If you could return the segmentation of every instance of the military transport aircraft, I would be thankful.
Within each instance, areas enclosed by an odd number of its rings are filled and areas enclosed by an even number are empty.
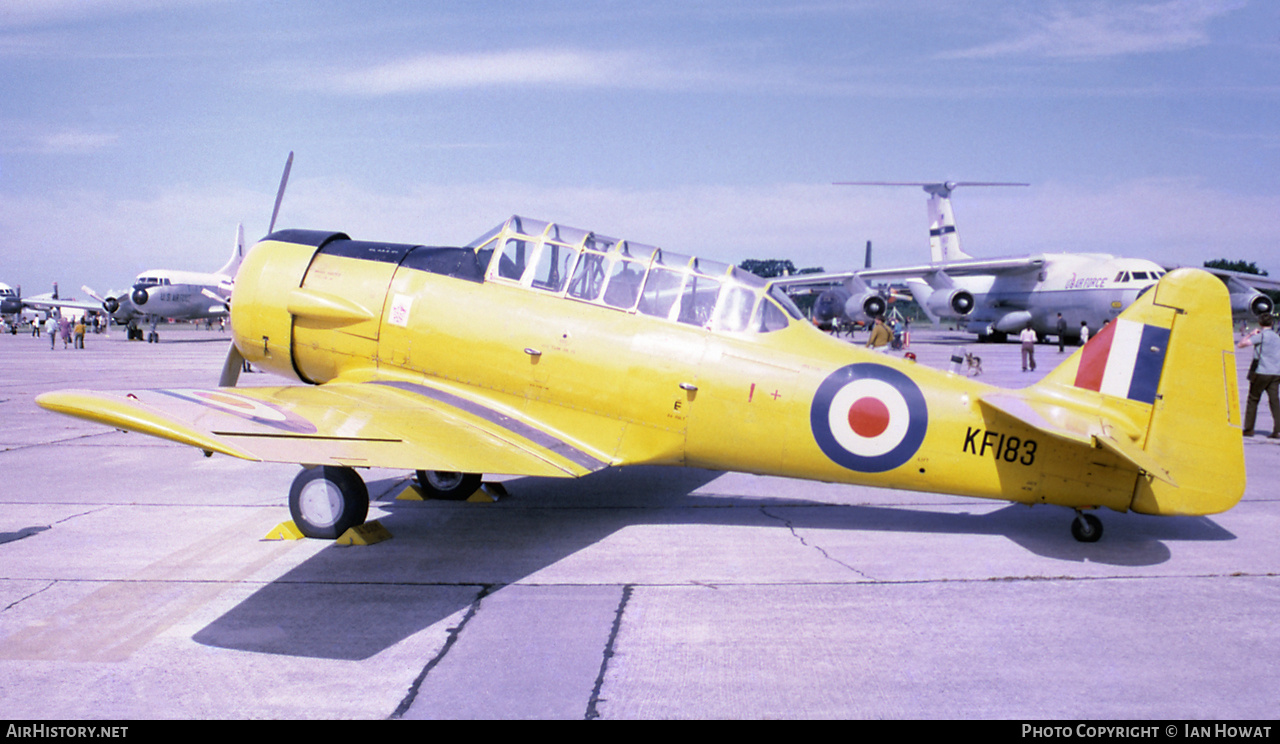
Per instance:
[[[160,319],[199,320],[228,316],[235,275],[243,258],[244,252],[243,225],[237,227],[236,238],[230,258],[222,268],[211,273],[163,269],[145,271],[136,277],[130,291],[101,297],[87,287],[81,288],[100,303],[100,307],[112,316],[118,324],[129,324],[129,338],[142,339],[141,323],[150,325],[145,339],[149,342],[159,342],[159,334],[156,329]]]
[[[16,290],[0,283],[0,315],[20,315],[27,309],[48,311],[53,308],[69,308],[74,311],[71,317],[80,317],[90,311],[102,311],[98,303],[79,301],[73,298],[60,298],[58,284],[54,281],[52,292],[34,296],[22,297],[20,287]]]
[[[1031,325],[1040,336],[1057,335],[1056,322],[1058,312],[1066,319],[1069,339],[1078,340],[1083,321],[1094,334],[1164,275],[1168,268],[1149,260],[1094,253],[1052,253],[978,260],[961,250],[950,199],[953,190],[960,186],[1026,186],[1020,183],[978,182],[841,182],[836,185],[921,186],[929,196],[931,264],[884,269],[860,270],[788,279],[789,286],[837,285],[826,291],[828,305],[843,305],[846,319],[865,320],[885,312],[884,292],[871,286],[873,282],[905,282],[925,313],[934,321],[958,322],[982,340],[1001,340]],[[1211,270],[1228,284],[1234,313],[1258,317],[1272,310],[1270,299],[1247,284],[1280,288],[1280,283],[1251,275]]]
[[[4,283],[0,283],[0,315],[12,315],[21,313],[23,307],[21,303],[20,288],[17,290]]]
[[[157,326],[161,319],[200,320],[228,316],[235,277],[245,253],[243,225],[238,225],[230,258],[223,267],[212,273],[165,269],[148,270],[137,275],[129,291],[100,296],[88,286],[81,288],[99,304],[57,302],[27,303],[34,307],[46,308],[71,306],[83,309],[104,310],[119,324],[129,324],[129,338],[141,340],[143,335],[141,324],[149,324],[146,341],[159,342]],[[273,230],[293,161],[292,151],[287,158],[268,231]]]
[[[86,286],[81,289],[92,298],[93,302],[58,297],[56,290],[51,296],[14,298],[12,306],[48,310],[52,309],[106,312],[118,325],[129,325],[129,337],[141,340],[143,332],[139,323],[150,323],[147,341],[158,342],[157,323],[162,319],[195,320],[227,316],[234,276],[244,253],[242,227],[237,233],[237,241],[228,263],[216,272],[208,273],[159,269],[144,272],[138,275],[130,291],[110,294],[104,298]],[[11,305],[5,304],[5,313]]]
[[[1080,541],[1096,541],[1103,525],[1091,511],[1100,507],[1151,514],[1200,515],[1228,510],[1242,497],[1245,476],[1229,301],[1221,281],[1196,269],[1173,272],[1042,381],[1024,389],[1006,390],[843,343],[813,328],[779,288],[734,266],[551,223],[514,216],[465,248],[356,241],[341,233],[290,229],[268,235],[249,252],[237,278],[232,314],[233,340],[220,388],[104,391],[68,390],[42,394],[36,403],[50,410],[248,460],[307,464],[290,488],[290,512],[307,536],[333,538],[366,519],[369,493],[355,468],[413,469],[428,493],[465,499],[478,485],[482,473],[572,478],[610,467],[643,464],[684,466],[1066,506],[1078,513],[1071,530]],[[305,384],[234,389],[242,360]]]

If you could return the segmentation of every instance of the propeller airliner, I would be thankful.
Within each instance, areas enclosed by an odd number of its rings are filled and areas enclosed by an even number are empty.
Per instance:
[[[733,265],[516,215],[464,248],[359,241],[337,231],[285,230],[269,234],[248,253],[237,276],[231,315],[233,340],[219,387],[185,389],[49,392],[36,399],[46,409],[248,460],[303,464],[288,499],[297,528],[310,537],[334,538],[366,519],[370,497],[357,469],[375,467],[415,471],[424,491],[443,498],[467,498],[484,474],[576,478],[605,468],[644,464],[695,467],[1062,506],[1077,512],[1071,531],[1079,541],[1098,540],[1103,524],[1092,512],[1100,507],[1158,515],[1205,515],[1230,509],[1242,496],[1245,478],[1229,299],[1222,282],[1199,270],[1173,271],[1043,380],[1024,389],[1007,390],[841,342],[812,327],[780,288]],[[294,382],[276,387],[234,388],[244,360]]]
[[[235,278],[245,254],[243,225],[239,224],[230,256],[224,266],[213,272],[198,272],[168,269],[147,270],[137,275],[129,291],[109,293],[103,297],[86,285],[81,289],[94,299],[94,303],[51,300],[39,301],[23,300],[25,304],[43,309],[71,307],[83,310],[105,311],[118,325],[127,325],[130,340],[143,338],[142,325],[150,325],[145,337],[148,342],[159,342],[158,324],[163,319],[186,320],[202,320],[228,317]],[[268,232],[272,231],[291,169],[293,157],[292,151],[286,160]]]

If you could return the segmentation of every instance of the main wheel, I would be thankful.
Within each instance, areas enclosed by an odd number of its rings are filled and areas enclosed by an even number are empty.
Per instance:
[[[348,529],[364,523],[368,512],[369,499],[367,488],[360,476],[350,467],[316,466],[303,470],[295,479],[290,490],[290,511],[296,526],[305,536],[326,539],[336,539]]]
[[[1080,542],[1090,543],[1098,541],[1102,535],[1103,527],[1100,519],[1093,514],[1081,513],[1076,516],[1071,527],[1072,535]]]
[[[429,471],[417,470],[416,477],[419,487],[427,497],[446,500],[464,500],[470,497],[481,485],[482,474],[439,471]]]

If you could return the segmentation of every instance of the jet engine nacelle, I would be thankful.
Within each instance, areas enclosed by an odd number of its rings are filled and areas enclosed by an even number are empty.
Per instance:
[[[844,306],[846,318],[854,319],[873,319],[884,315],[887,310],[887,303],[884,297],[875,292],[866,292],[850,296]]]
[[[881,316],[887,311],[887,303],[881,295],[873,291],[853,293],[844,288],[834,288],[822,292],[815,302],[813,309],[813,318],[820,323],[828,323],[841,320],[864,321]]]
[[[1274,312],[1274,303],[1268,295],[1256,291],[1249,292],[1231,292],[1231,298],[1233,315],[1246,315],[1257,318]]]
[[[974,309],[976,305],[975,298],[969,291],[962,289],[955,289],[947,290],[943,289],[932,292],[926,302],[927,308],[933,315],[944,318],[962,318],[968,316]]]

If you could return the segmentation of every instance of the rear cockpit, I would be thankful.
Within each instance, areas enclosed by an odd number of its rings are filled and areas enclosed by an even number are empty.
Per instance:
[[[673,253],[657,247],[608,237],[553,223],[514,216],[470,244],[485,272],[485,281],[522,287],[624,312],[638,313],[713,330],[732,332],[767,332],[785,328],[792,319],[801,320],[802,314],[781,290],[771,290],[765,280],[729,264]]]

